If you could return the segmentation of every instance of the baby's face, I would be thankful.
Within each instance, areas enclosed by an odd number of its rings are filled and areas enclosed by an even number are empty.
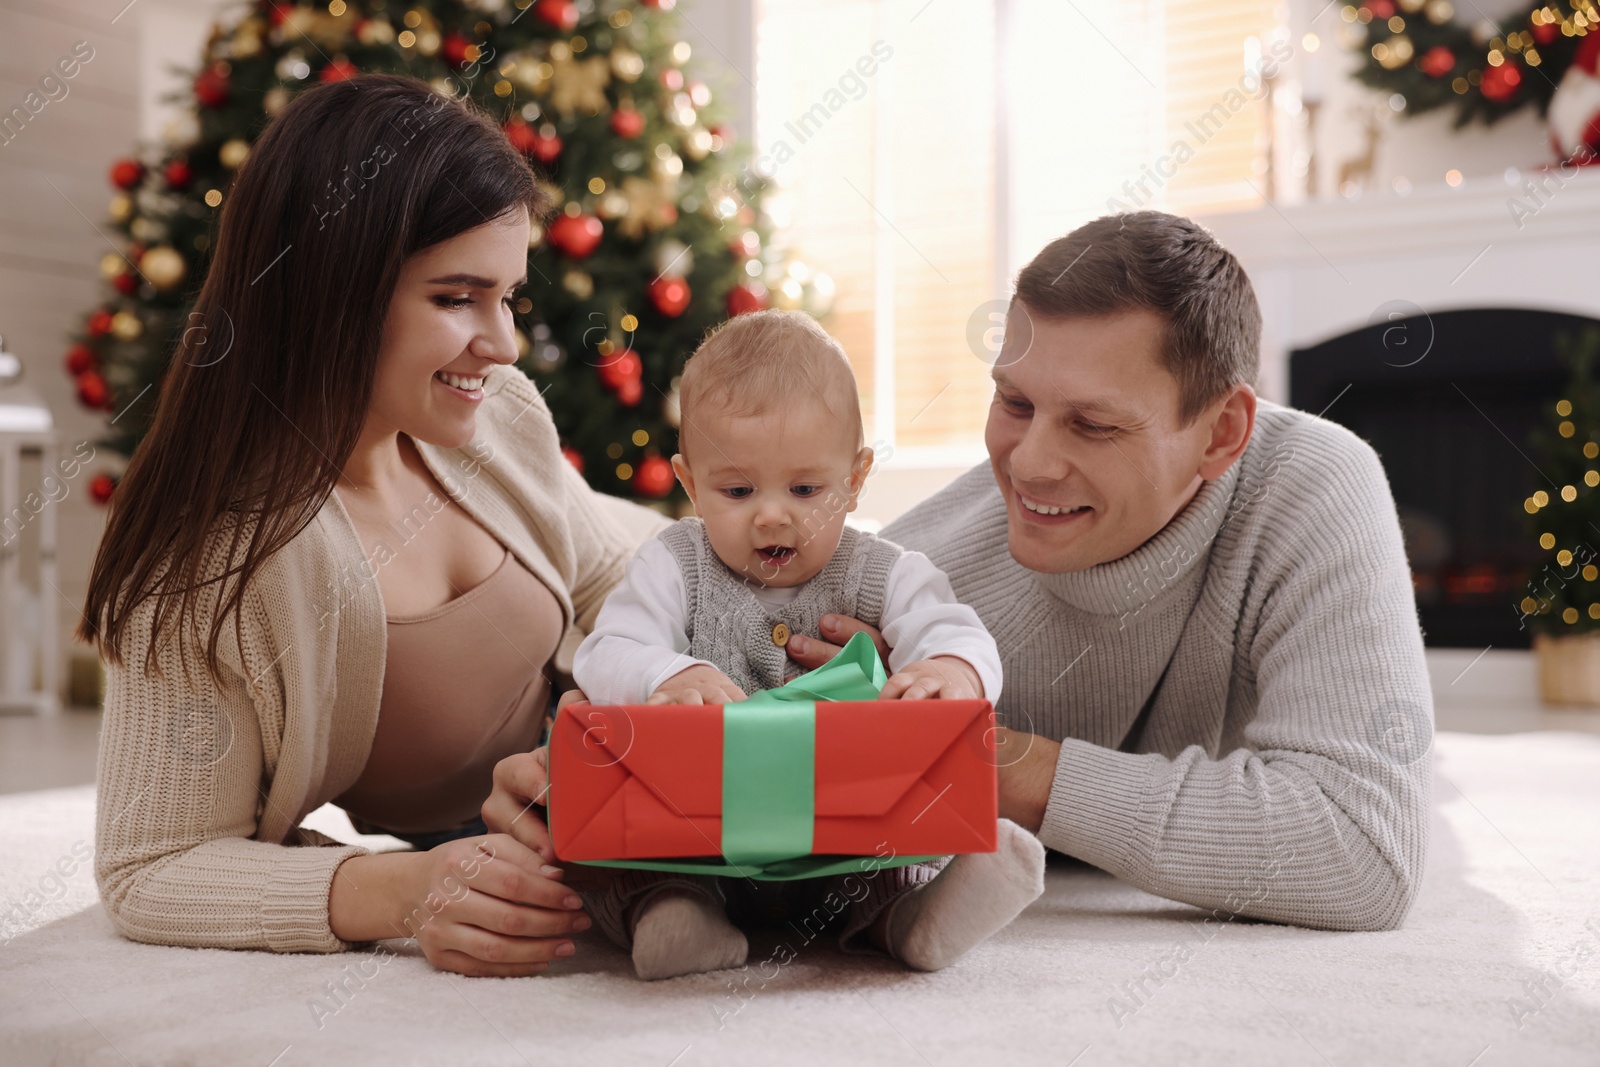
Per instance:
[[[854,430],[819,402],[796,402],[755,415],[741,416],[684,412],[683,424],[691,459],[676,454],[672,464],[706,526],[709,540],[718,557],[734,571],[765,586],[786,587],[801,584],[818,574],[828,563],[839,543],[846,514],[852,511],[872,461],[871,448],[855,449]]]

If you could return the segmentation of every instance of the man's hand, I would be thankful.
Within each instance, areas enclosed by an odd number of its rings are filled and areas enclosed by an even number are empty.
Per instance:
[[[820,626],[825,639],[812,638],[792,633],[785,647],[785,651],[793,661],[809,670],[821,667],[839,653],[850,637],[859,632],[867,633],[873,641],[882,660],[887,661],[890,651],[879,630],[846,615],[823,615]]]
[[[975,669],[963,659],[951,656],[938,656],[908,664],[887,679],[887,683],[879,695],[879,699],[981,699],[983,695],[982,682]]]
[[[995,727],[996,757],[998,764],[998,814],[1037,834],[1041,827],[1043,816],[1049,800],[1061,747],[1060,743],[1037,735]]]
[[[697,664],[668,678],[648,697],[647,704],[723,704],[741,702],[747,695],[721,671],[703,664]]]

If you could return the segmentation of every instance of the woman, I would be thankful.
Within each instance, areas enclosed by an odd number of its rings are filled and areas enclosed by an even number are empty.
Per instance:
[[[531,975],[574,948],[567,936],[589,924],[532,815],[511,835],[487,833],[479,816],[496,762],[537,743],[557,650],[587,629],[649,522],[591,491],[561,455],[551,417],[536,388],[517,369],[511,305],[524,278],[531,227],[552,203],[493,121],[411,77],[368,75],[306,90],[269,124],[232,185],[199,301],[162,384],[153,425],[122,479],[93,568],[80,636],[97,644],[109,670],[99,765],[96,876],[117,930],[135,940],[177,945],[334,952],[376,938],[414,936],[435,967],[475,975]],[[375,854],[298,827],[307,812],[335,800],[361,828],[408,837],[417,850]]]

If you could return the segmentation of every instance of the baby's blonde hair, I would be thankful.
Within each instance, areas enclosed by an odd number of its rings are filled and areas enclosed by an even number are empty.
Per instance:
[[[793,403],[798,398],[815,398],[844,423],[858,451],[864,436],[854,373],[841,346],[808,315],[797,311],[761,310],[738,315],[710,331],[685,366],[680,383],[680,452],[686,431],[692,430],[695,418],[710,410],[723,415],[748,416]]]

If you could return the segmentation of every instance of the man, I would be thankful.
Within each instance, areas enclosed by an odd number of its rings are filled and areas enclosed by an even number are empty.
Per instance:
[[[1433,704],[1397,514],[1376,453],[1338,425],[1255,397],[1261,314],[1241,265],[1194,222],[1150,210],[1099,219],[1048,245],[1019,275],[998,360],[985,438],[990,458],[886,528],[884,536],[930,556],[990,629],[1004,654],[1005,684],[999,707],[1000,814],[1037,833],[1044,845],[1096,865],[1146,890],[1230,917],[1240,915],[1335,930],[1394,929],[1413,902],[1427,853]],[[827,661],[838,644],[793,637],[790,654],[807,667]],[[824,619],[824,636],[841,645],[860,623]]]

